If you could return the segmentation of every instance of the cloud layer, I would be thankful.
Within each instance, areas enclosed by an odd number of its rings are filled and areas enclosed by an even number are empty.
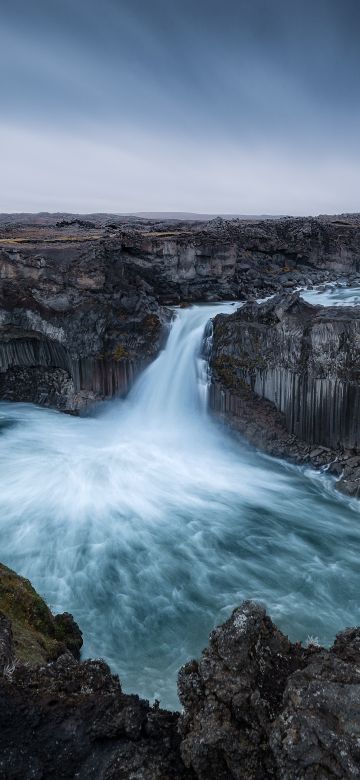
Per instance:
[[[0,38],[1,121],[0,130],[1,210],[76,210],[81,211],[184,210],[243,213],[311,213],[359,210],[359,157],[358,144],[360,125],[359,74],[360,56],[357,37],[360,19],[358,0],[324,0],[296,2],[281,0],[225,0],[220,4],[211,0],[102,0],[62,0],[62,4],[33,0],[5,0]]]

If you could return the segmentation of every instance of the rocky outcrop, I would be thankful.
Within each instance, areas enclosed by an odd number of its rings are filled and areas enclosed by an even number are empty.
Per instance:
[[[160,780],[164,778],[194,778],[193,772],[185,768],[180,753],[180,737],[177,727],[179,714],[161,710],[156,702],[152,707],[137,696],[123,694],[118,677],[112,675],[108,666],[102,660],[78,662],[82,640],[81,631],[69,613],[53,616],[46,604],[27,581],[0,563],[0,774],[3,780],[52,778],[67,780],[74,777],[98,780],[141,778]]]
[[[140,780],[177,780],[195,778],[210,780],[300,779],[357,778],[360,774],[359,722],[360,694],[360,629],[349,629],[338,635],[330,651],[312,644],[307,647],[292,643],[276,628],[260,604],[245,601],[223,625],[214,630],[200,660],[187,663],[179,672],[178,685],[183,714],[161,710],[157,702],[152,706],[137,696],[123,693],[119,680],[102,660],[76,661],[73,639],[81,634],[69,615],[59,616],[63,632],[62,646],[48,655],[49,630],[53,642],[54,618],[27,581],[2,566],[6,582],[1,591],[0,634],[0,767],[3,780],[42,778],[112,780],[136,778]],[[43,638],[45,656],[33,657],[33,632],[38,642]],[[24,629],[22,644],[16,640],[20,624]]]
[[[133,695],[127,695],[122,692],[118,678],[113,676],[104,661],[86,661],[78,664],[68,653],[51,664],[32,669],[19,664],[0,678],[0,765],[2,778],[28,780],[35,778],[55,778],[59,780],[69,780],[75,777],[81,780],[128,780],[135,778],[150,780],[193,778],[195,774],[184,766],[180,753],[180,737],[177,730],[178,714],[164,711]]]
[[[21,246],[7,245],[0,249],[0,396],[9,400],[30,401],[68,411],[75,411],[96,401],[126,393],[139,371],[156,356],[166,335],[166,325],[170,315],[158,304],[151,289],[137,273],[135,267],[128,267],[121,257],[108,255],[106,247],[100,242],[75,242],[67,243]]]
[[[70,614],[66,613],[53,616],[50,610],[44,601],[33,588],[30,582],[2,564],[0,566],[0,666],[10,665],[10,659],[30,666],[34,666],[54,660],[67,651],[79,660],[82,644],[82,635],[77,625]]]
[[[48,214],[14,219],[3,215],[0,221],[0,398],[33,402],[75,412],[97,401],[126,393],[141,369],[156,356],[164,341],[170,316],[166,306],[186,302],[263,296],[283,288],[325,280],[337,274],[357,274],[360,254],[360,223],[356,215],[337,218],[258,220],[213,220],[208,223],[125,219],[93,214],[90,219],[74,218]]]
[[[121,250],[128,259],[137,263],[141,260],[146,278],[150,282],[155,268],[157,273],[157,289],[160,299],[165,302],[210,300],[237,297],[259,296],[277,290],[284,285],[289,287],[323,280],[332,276],[357,274],[360,270],[360,219],[358,214],[338,217],[262,219],[254,220],[217,218],[207,223],[149,223],[139,225],[121,226]]]
[[[356,778],[360,776],[359,710],[360,702],[360,629],[348,630],[339,635],[330,651],[310,644],[308,648],[291,644],[272,623],[261,606],[250,602],[244,602],[224,625],[211,632],[209,646],[204,651],[199,662],[191,662],[182,669],[179,676],[179,695],[184,708],[180,726],[182,736],[181,751],[186,766],[193,768],[198,779],[231,780],[253,780],[260,778],[323,780],[327,778]]]
[[[333,462],[333,471],[339,475],[344,472],[342,486],[346,492],[357,493],[359,461],[356,454],[360,446],[360,391],[358,367],[360,355],[360,313],[358,308],[326,308],[307,304],[296,294],[292,296],[278,296],[262,304],[247,304],[229,317],[219,315],[214,319],[211,361],[212,377],[210,400],[212,408],[258,445],[278,456],[289,455],[299,462],[308,460],[318,466]],[[268,400],[270,404],[259,403],[259,398]],[[348,468],[352,459],[353,473]]]

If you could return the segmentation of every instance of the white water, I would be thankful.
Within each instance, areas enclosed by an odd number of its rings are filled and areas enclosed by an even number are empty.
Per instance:
[[[306,301],[314,305],[329,306],[355,306],[360,305],[360,287],[350,287],[345,284],[340,286],[338,283],[331,283],[326,285],[315,288],[312,290],[303,290],[301,293],[301,297]]]
[[[206,372],[198,354],[206,321],[219,310],[232,311],[232,305],[195,307],[178,312],[165,350],[143,375],[126,401],[107,404],[93,417],[75,418],[24,404],[0,404],[0,514],[0,559],[29,578],[56,611],[67,610],[73,612],[85,635],[84,656],[103,656],[120,675],[124,689],[161,699],[163,706],[177,706],[176,675],[179,665],[200,652],[213,625],[223,620],[244,597],[264,601],[272,617],[291,638],[303,640],[310,634],[327,644],[342,627],[359,623],[360,553],[359,505],[336,496],[331,479],[277,462],[232,439],[208,417],[204,404]]]

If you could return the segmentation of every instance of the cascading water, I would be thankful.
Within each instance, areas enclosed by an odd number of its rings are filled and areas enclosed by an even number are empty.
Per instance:
[[[75,418],[24,404],[0,404],[0,560],[31,579],[55,611],[71,610],[85,634],[84,656],[103,656],[121,676],[124,689],[160,699],[163,706],[177,707],[176,676],[179,665],[200,652],[214,623],[221,622],[244,597],[262,600],[277,624],[295,640],[314,635],[327,644],[341,627],[360,623],[358,595],[360,585],[358,504],[336,496],[331,478],[275,461],[232,439],[204,413],[207,373],[200,351],[205,324],[218,311],[232,311],[230,305],[202,306],[178,311],[165,349],[141,377],[126,401],[109,403],[93,417]]]
[[[360,304],[360,291],[359,287],[348,287],[346,284],[331,283],[309,290],[301,290],[301,296],[306,301],[314,305],[331,306],[352,306]]]

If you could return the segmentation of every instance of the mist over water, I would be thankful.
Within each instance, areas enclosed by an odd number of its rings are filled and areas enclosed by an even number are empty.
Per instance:
[[[93,416],[75,418],[26,404],[0,403],[0,560],[29,578],[55,611],[72,611],[85,636],[83,656],[104,657],[120,676],[124,690],[160,700],[162,705],[177,708],[176,677],[180,664],[199,654],[206,643],[209,630],[246,597],[263,601],[273,619],[293,639],[304,640],[311,634],[325,644],[332,641],[337,630],[360,622],[359,591],[360,520],[358,503],[337,495],[330,477],[273,460],[232,437],[212,420],[206,410],[206,365],[199,355],[205,324],[218,311],[233,311],[231,303],[178,310],[165,350],[143,374],[126,400],[103,405]]]

